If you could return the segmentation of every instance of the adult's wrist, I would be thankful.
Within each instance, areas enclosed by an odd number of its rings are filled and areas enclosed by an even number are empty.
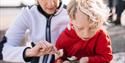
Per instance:
[[[25,57],[33,57],[32,54],[31,48],[27,48],[25,52]]]
[[[30,49],[32,48],[29,47],[25,48],[23,54],[23,58],[25,62],[30,62],[32,58],[33,57],[29,57],[26,55],[26,51],[29,49]]]

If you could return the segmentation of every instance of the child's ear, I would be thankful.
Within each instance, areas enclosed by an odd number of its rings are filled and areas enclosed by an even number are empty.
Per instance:
[[[96,22],[100,22],[102,20],[98,18],[97,17]]]
[[[100,22],[99,18],[98,20],[97,18],[96,22]]]

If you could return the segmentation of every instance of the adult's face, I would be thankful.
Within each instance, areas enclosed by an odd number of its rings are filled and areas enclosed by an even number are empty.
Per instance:
[[[38,2],[44,11],[49,14],[53,14],[56,10],[59,5],[60,0],[38,0]]]

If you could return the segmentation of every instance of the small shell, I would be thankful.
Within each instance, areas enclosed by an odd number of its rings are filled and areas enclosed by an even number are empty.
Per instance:
[[[78,59],[74,56],[66,58],[71,61],[77,60]]]

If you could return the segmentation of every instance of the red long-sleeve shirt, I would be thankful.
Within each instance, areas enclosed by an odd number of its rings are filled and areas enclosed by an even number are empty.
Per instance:
[[[72,28],[71,30],[65,29],[65,30],[60,36],[57,41],[56,45],[57,49],[64,49],[64,55],[65,59],[67,57],[75,56],[79,59],[78,60],[82,57],[87,57],[89,58],[89,62],[87,63],[110,63],[110,62],[112,59],[112,53],[111,42],[109,37],[105,31],[101,29],[97,31],[95,35],[90,39],[87,41],[85,41],[79,38],[76,34],[74,30]]]

